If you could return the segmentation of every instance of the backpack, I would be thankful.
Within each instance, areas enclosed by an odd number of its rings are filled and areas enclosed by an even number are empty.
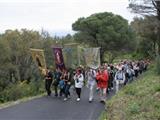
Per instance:
[[[122,72],[118,72],[117,76],[116,74],[116,79],[119,80],[123,80],[123,77],[124,73]]]

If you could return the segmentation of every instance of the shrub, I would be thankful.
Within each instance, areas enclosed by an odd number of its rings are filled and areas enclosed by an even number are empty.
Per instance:
[[[4,89],[4,90],[0,92],[0,103],[3,103],[9,101],[14,101],[21,98],[31,96],[37,95],[44,92],[44,82],[42,81],[32,81],[29,83],[28,83],[25,81],[21,82],[19,82],[15,84],[12,84],[8,85],[8,87]]]

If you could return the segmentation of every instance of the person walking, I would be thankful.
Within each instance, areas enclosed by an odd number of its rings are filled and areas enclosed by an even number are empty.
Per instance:
[[[59,87],[59,97],[63,97],[61,96],[65,93],[64,92],[65,81],[63,77],[61,77],[58,85]]]
[[[69,97],[70,99],[70,90],[69,92],[71,84],[70,77],[70,73],[66,70],[64,70],[63,76],[65,84],[64,85],[64,92],[65,96],[64,101],[66,101]]]
[[[77,69],[75,76],[74,74],[75,87],[77,95],[78,96],[77,101],[80,101],[81,95],[81,90],[83,86],[84,82],[84,77],[81,70],[79,69]]]
[[[96,77],[96,78],[98,82],[97,84],[100,90],[100,100],[101,98],[100,102],[105,103],[106,97],[106,91],[108,87],[108,83],[109,77],[107,70],[101,67],[98,71]]]
[[[116,84],[116,92],[120,91],[119,90],[119,86],[123,84],[124,84],[124,83],[126,79],[125,73],[124,72],[122,68],[123,67],[119,67],[118,71],[116,72],[114,80],[115,80]]]
[[[53,82],[55,93],[56,98],[58,95],[58,87],[60,80],[60,79],[62,75],[62,74],[59,68],[58,67],[54,73],[54,84]]]
[[[93,101],[94,87],[95,89],[96,79],[96,72],[94,68],[90,68],[87,72],[86,76],[87,78],[87,86],[89,89],[89,102],[91,103]]]
[[[45,81],[45,88],[47,92],[47,95],[50,96],[51,96],[51,85],[53,80],[53,76],[51,71],[47,68],[46,70]]]
[[[110,91],[114,89],[114,87],[113,83],[115,74],[114,67],[115,66],[111,65],[110,66],[108,69],[109,76],[108,87],[108,91]]]

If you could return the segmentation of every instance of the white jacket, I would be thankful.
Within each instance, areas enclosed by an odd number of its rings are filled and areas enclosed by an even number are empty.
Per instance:
[[[88,85],[95,85],[96,81],[96,71],[94,70],[90,70],[88,71],[86,77],[87,75],[87,78],[88,82],[87,80]]]
[[[114,80],[117,81],[121,82],[119,83],[124,83],[126,79],[125,74],[123,71],[117,71],[115,75],[115,76]]]
[[[84,78],[83,74],[77,75],[77,73],[74,77],[75,85],[76,88],[82,88],[84,83],[83,84]]]

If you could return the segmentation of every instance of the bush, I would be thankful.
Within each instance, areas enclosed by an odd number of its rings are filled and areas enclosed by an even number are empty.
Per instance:
[[[32,81],[29,83],[28,83],[25,81],[21,82],[19,82],[15,84],[12,84],[8,85],[8,87],[4,90],[0,92],[0,103],[3,103],[9,101],[14,101],[21,98],[30,96],[34,96],[44,92],[44,82],[42,81]]]

